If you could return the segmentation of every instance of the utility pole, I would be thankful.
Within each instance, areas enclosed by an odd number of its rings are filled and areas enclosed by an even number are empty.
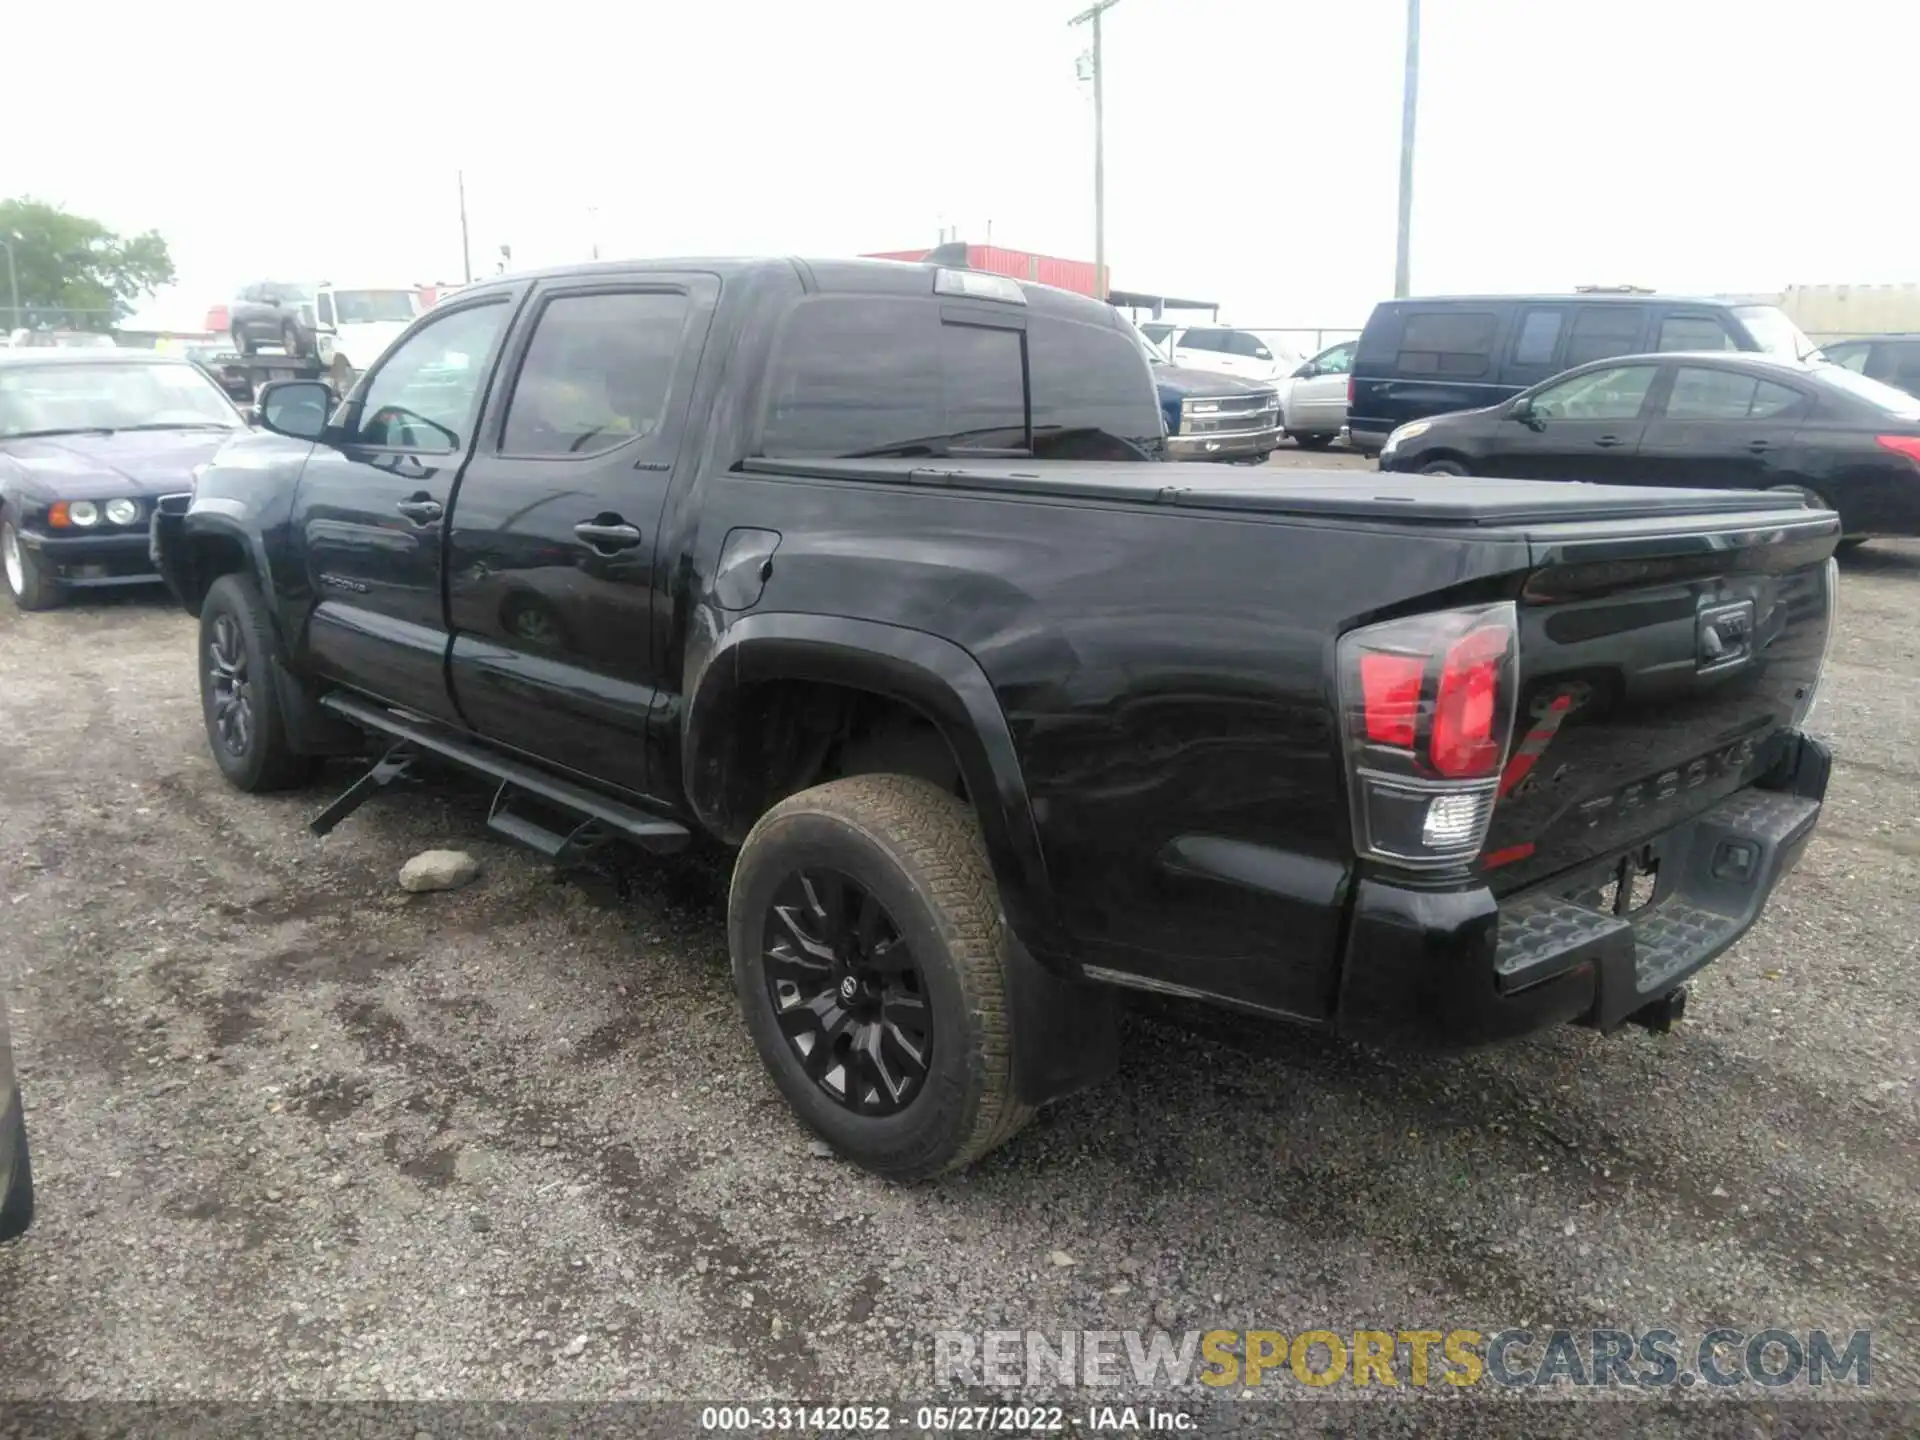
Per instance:
[[[1090,22],[1092,37],[1092,75],[1094,102],[1095,158],[1094,192],[1095,230],[1095,265],[1097,298],[1105,300],[1109,290],[1105,257],[1104,212],[1104,129],[1103,94],[1102,15],[1120,0],[1098,0],[1095,4],[1069,21],[1070,27]]]
[[[1395,298],[1404,298],[1410,294],[1410,249],[1419,62],[1420,0],[1407,0],[1404,83],[1395,282]]]
[[[471,260],[468,221],[464,189],[464,171],[457,171],[457,175],[463,255],[464,282],[470,285],[473,278]]]
[[[0,240],[0,248],[6,249],[11,307],[11,322],[7,328],[9,333],[23,324],[13,246],[12,241],[19,239],[17,234]]]

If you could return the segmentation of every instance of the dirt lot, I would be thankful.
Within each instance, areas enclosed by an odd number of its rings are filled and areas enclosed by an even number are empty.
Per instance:
[[[1920,1265],[1920,839],[1920,546],[1880,544],[1848,563],[1829,687],[1819,718],[1843,757],[1817,841],[1760,928],[1698,984],[1691,1016],[1674,1035],[1561,1033],[1468,1059],[1406,1059],[1290,1034],[1231,1039],[1135,1018],[1118,1080],[1057,1107],[971,1174],[938,1185],[895,1189],[815,1154],[763,1075],[735,1013],[723,942],[723,863],[634,864],[618,888],[557,884],[533,858],[483,839],[484,796],[455,783],[378,799],[324,842],[302,829],[327,790],[267,801],[230,793],[206,757],[195,690],[191,620],[138,597],[0,621],[0,957],[36,1152],[42,1213],[28,1239],[0,1254],[0,1392],[19,1398],[925,1397],[932,1332],[996,1328],[1431,1328],[1533,1326],[1873,1328],[1875,1391],[1920,1396],[1914,1308]],[[478,885],[454,895],[405,897],[394,877],[417,850],[468,847],[486,866]],[[1540,1434],[1538,1418],[1493,1413],[1488,1433]]]

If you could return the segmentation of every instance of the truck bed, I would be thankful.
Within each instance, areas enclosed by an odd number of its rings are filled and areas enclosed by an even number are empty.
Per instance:
[[[855,459],[800,460],[755,458],[742,462],[746,471],[892,485],[930,486],[1051,498],[1158,505],[1281,516],[1505,528],[1596,521],[1800,511],[1805,507],[1798,495],[1774,492],[1612,486],[1589,483],[1282,469],[1222,473],[1221,467],[1199,463],[1048,462],[995,460]]]

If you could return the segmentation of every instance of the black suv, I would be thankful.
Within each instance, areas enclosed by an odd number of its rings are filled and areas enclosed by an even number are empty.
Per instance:
[[[1367,454],[1377,453],[1394,428],[1436,414],[1494,405],[1560,372],[1591,361],[1632,354],[1685,351],[1760,351],[1797,361],[1816,348],[1778,307],[1634,293],[1582,292],[1576,294],[1408,299],[1376,305],[1360,339],[1349,387],[1349,425],[1352,445]]]

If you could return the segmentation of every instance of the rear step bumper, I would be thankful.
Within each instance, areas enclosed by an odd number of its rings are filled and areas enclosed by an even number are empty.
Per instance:
[[[1790,789],[1746,789],[1647,843],[1496,902],[1488,891],[1420,892],[1368,880],[1359,886],[1339,1005],[1338,1028],[1357,1037],[1460,1046],[1502,1039],[1571,1020],[1609,1032],[1669,996],[1743,935],[1758,918],[1773,890],[1797,863],[1818,820],[1831,760],[1823,745],[1801,736],[1801,751],[1784,770]],[[1640,909],[1615,914],[1598,893],[1611,883],[1631,891],[1632,874],[1653,869],[1652,894]]]

